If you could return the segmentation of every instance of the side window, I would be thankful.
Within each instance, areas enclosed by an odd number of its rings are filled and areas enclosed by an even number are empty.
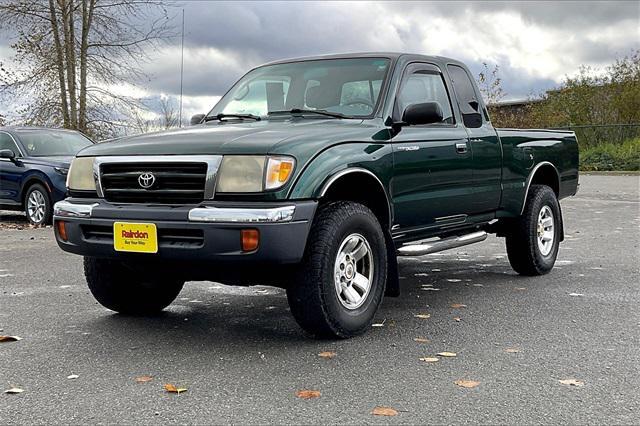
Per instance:
[[[16,156],[20,156],[20,152],[17,147],[10,135],[6,133],[2,132],[0,132],[0,150],[9,149],[13,151]]]
[[[452,81],[456,96],[465,126],[471,128],[482,127],[482,115],[480,109],[480,104],[473,85],[470,78],[466,72],[462,67],[454,65],[449,65],[448,68]]]
[[[443,114],[443,123],[453,124],[454,122],[450,100],[441,75],[437,73],[417,71],[409,76],[405,81],[399,94],[397,99],[398,107],[400,114],[411,104],[428,102],[437,102],[441,107]]]

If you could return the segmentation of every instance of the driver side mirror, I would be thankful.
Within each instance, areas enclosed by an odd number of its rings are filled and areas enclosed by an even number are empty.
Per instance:
[[[16,155],[15,154],[11,149],[2,149],[4,150],[0,150],[0,158],[4,158],[8,159],[13,162],[15,162]]]
[[[438,102],[426,102],[424,103],[417,103],[407,106],[402,115],[402,121],[409,125],[422,125],[442,122],[444,117],[442,110]]]
[[[205,114],[195,114],[197,115],[193,115],[190,120],[190,125],[196,125],[201,123],[205,116]]]

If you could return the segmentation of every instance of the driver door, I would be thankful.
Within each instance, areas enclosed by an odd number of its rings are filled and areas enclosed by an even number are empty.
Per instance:
[[[394,121],[399,122],[406,107],[412,103],[439,102],[444,118],[442,122],[425,125],[403,125],[392,140],[394,164],[394,174],[391,187],[394,207],[395,227],[400,232],[464,223],[473,199],[472,182],[472,156],[466,130],[456,120],[450,96],[451,90],[447,85],[440,69],[434,65],[423,63],[411,63],[405,69],[394,107]]]

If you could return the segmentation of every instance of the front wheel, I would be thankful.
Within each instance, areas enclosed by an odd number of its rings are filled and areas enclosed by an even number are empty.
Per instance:
[[[295,283],[288,287],[287,294],[292,313],[301,327],[316,337],[329,337],[348,338],[362,333],[368,329],[382,300],[387,274],[387,254],[384,235],[377,218],[366,206],[357,203],[340,201],[321,206],[315,217],[307,243],[304,257]]]
[[[30,223],[37,226],[44,225],[51,223],[52,217],[52,207],[48,192],[41,184],[33,184],[28,190],[25,196],[25,201],[24,205],[27,218]]]
[[[542,185],[532,185],[528,194],[523,214],[514,223],[511,230],[507,233],[506,240],[507,253],[511,265],[515,271],[522,275],[531,276],[546,274],[552,269],[557,258],[561,236],[561,223],[562,219],[559,205],[556,195],[550,187]]]
[[[115,260],[84,257],[84,271],[88,286],[92,294],[99,303],[107,308],[120,313],[132,315],[148,315],[157,313],[173,302],[183,287],[184,281],[177,277],[173,277],[169,271],[156,264],[134,264]]]

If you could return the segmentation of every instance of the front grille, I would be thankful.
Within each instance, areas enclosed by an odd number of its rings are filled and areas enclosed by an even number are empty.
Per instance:
[[[111,202],[134,203],[181,204],[198,203],[204,199],[207,163],[180,162],[164,163],[158,162],[150,163],[106,163],[101,165],[101,186],[106,200]],[[142,187],[139,181],[139,176],[150,172],[154,178],[153,184],[148,188]]]
[[[171,228],[158,228],[158,243],[159,247],[172,248],[199,248],[203,246],[204,242],[204,235],[203,231],[199,229]],[[102,225],[81,225],[84,238],[87,241],[94,242],[113,243],[113,227]]]

